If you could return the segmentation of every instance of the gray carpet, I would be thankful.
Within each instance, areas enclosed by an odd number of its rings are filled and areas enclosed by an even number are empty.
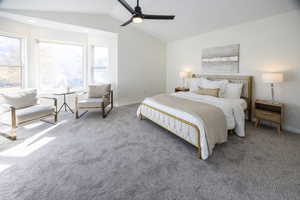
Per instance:
[[[103,200],[126,199],[157,200],[155,199],[173,200],[220,199],[224,200],[231,199],[245,200],[252,199],[262,200],[267,199],[300,199],[300,135],[288,133],[282,136],[278,136],[273,128],[255,129],[252,124],[247,124],[248,138],[242,139],[232,135],[226,144],[218,145],[209,160],[203,161],[196,158],[196,149],[177,137],[146,120],[142,121],[138,120],[135,116],[137,105],[114,109],[110,115],[104,120],[95,112],[89,113],[79,120],[75,120],[71,114],[62,114],[67,121],[51,129],[51,125],[37,123],[36,127],[27,127],[19,129],[19,141],[11,142],[1,137],[0,156],[0,166],[10,166],[0,173],[0,200],[39,200],[48,199],[65,200],[86,200],[99,199]],[[34,141],[25,140],[40,133]],[[5,151],[12,148],[18,149],[13,153]],[[24,146],[24,141],[29,142]],[[39,147],[33,151],[34,147]]]

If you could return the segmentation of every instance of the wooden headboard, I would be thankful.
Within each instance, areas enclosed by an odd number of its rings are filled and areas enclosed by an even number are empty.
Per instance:
[[[232,83],[243,83],[242,98],[246,100],[248,107],[247,105],[247,110],[248,120],[251,120],[252,118],[252,110],[253,88],[253,78],[252,76],[234,75],[204,75],[194,74],[193,73],[192,78],[199,78],[201,77],[206,78],[209,80],[227,80]]]

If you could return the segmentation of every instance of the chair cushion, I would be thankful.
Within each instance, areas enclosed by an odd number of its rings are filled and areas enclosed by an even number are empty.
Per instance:
[[[37,90],[35,89],[28,89],[26,90],[22,90],[15,92],[0,93],[0,104],[8,104],[16,108],[17,109],[28,107],[34,105],[36,105],[38,100],[37,97]]]
[[[34,120],[54,113],[55,111],[54,107],[52,106],[38,105],[34,105],[36,106],[32,106],[25,108],[16,110],[16,116],[17,124],[28,121]],[[1,123],[10,124],[12,123],[11,116],[11,112],[7,112],[1,115],[0,116],[0,121]]]
[[[101,108],[102,106],[103,99],[101,98],[87,98],[89,99],[84,99],[79,101],[78,103],[78,107],[81,108]]]
[[[88,88],[88,97],[91,98],[101,98],[111,90],[111,84],[99,84],[95,85],[89,85]]]

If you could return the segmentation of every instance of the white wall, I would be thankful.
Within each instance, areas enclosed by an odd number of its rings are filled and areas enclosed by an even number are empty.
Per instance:
[[[172,42],[167,45],[167,91],[172,92],[176,86],[180,85],[179,72],[190,68],[195,73],[201,73],[201,53],[203,48],[235,44],[241,44],[240,55],[240,74],[253,75],[255,80],[254,89],[254,98],[270,99],[270,87],[262,82],[261,75],[264,72],[283,72],[285,77],[285,82],[275,87],[277,100],[286,104],[285,123],[285,128],[292,131],[300,133],[300,37],[300,11],[296,10],[285,14],[275,16],[261,20],[243,24],[193,37],[178,41]]]
[[[94,15],[74,13],[44,12],[28,11],[9,11],[12,13],[22,15],[50,20],[63,23],[81,26],[118,33],[118,81],[118,92],[117,96],[118,104],[120,105],[141,102],[145,97],[164,92],[166,88],[166,74],[165,59],[166,45],[161,41],[149,35],[130,26],[125,27],[120,27],[121,22],[105,15]]]
[[[125,29],[120,31],[119,38],[119,43],[118,60],[119,64],[118,71],[119,97],[121,100],[121,104],[126,104],[132,102],[141,102],[146,97],[152,96],[156,94],[165,92],[166,77],[165,54],[165,45],[158,40],[130,29]]]

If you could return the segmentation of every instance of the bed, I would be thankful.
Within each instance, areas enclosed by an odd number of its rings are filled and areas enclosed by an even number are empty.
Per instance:
[[[147,98],[141,103],[137,111],[138,117],[142,120],[147,119],[162,127],[186,141],[194,146],[198,149],[198,158],[205,160],[212,154],[215,145],[226,142],[229,131],[241,137],[245,137],[245,119],[251,120],[252,111],[252,76],[214,75],[200,75],[194,74],[192,77],[192,82],[202,78],[213,81],[224,80],[228,80],[229,83],[242,83],[243,85],[240,99],[228,99],[196,94],[193,92],[183,92],[168,94],[163,94]]]

